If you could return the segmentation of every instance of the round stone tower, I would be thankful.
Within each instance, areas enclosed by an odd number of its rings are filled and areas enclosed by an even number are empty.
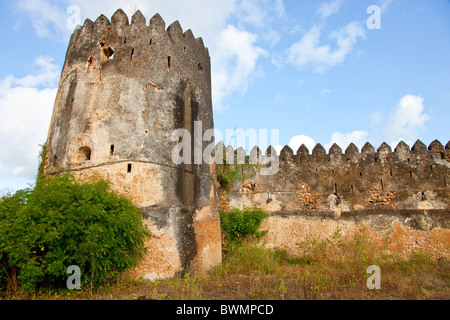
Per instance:
[[[194,156],[190,163],[174,164],[172,160],[172,150],[181,142],[173,139],[173,132],[178,129],[186,129],[191,135],[194,148],[194,128],[201,122],[202,134],[213,126],[211,87],[210,58],[201,38],[195,38],[190,30],[184,32],[177,20],[166,29],[164,20],[157,14],[151,19],[148,27],[145,17],[139,11],[134,14],[130,24],[126,14],[120,8],[110,19],[102,15],[94,22],[87,19],[82,27],[78,26],[71,38],[65,60],[48,135],[45,174],[52,175],[71,171],[79,181],[83,181],[95,174],[112,182],[114,190],[130,199],[142,209],[145,222],[151,229],[154,237],[148,242],[149,252],[134,273],[149,278],[172,276],[179,272],[194,272],[203,271],[221,263],[221,246],[220,225],[212,179],[213,166],[206,163],[194,164]],[[211,141],[201,141],[203,150]]]

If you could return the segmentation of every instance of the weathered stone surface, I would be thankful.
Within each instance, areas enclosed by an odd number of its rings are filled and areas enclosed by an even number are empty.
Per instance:
[[[274,175],[261,175],[258,167],[242,167],[242,180],[227,193],[221,193],[221,205],[225,207],[259,207],[269,213],[270,217],[264,227],[270,231],[266,240],[271,246],[280,245],[295,248],[295,243],[316,238],[320,239],[332,236],[337,227],[347,228],[348,232],[355,232],[359,228],[367,226],[381,239],[387,240],[395,238],[395,249],[403,248],[409,252],[418,249],[428,250],[433,254],[450,257],[450,249],[448,242],[450,235],[450,223],[448,218],[450,211],[450,163],[439,156],[443,149],[435,142],[436,151],[430,151],[418,141],[411,150],[404,142],[400,142],[393,153],[389,145],[383,143],[376,154],[371,145],[367,143],[363,148],[362,153],[358,153],[356,146],[349,146],[343,156],[339,146],[333,146],[327,155],[319,143],[310,156],[305,146],[297,151],[297,161],[293,163],[288,156],[280,156],[279,171]],[[414,243],[411,239],[416,239],[420,245]]]
[[[345,151],[346,156],[347,155],[354,154],[358,154],[359,152],[359,150],[354,143],[351,143],[347,148]]]
[[[68,171],[73,172],[80,181],[92,175],[98,175],[111,181],[115,190],[129,198],[143,210],[145,220],[156,236],[149,241],[150,253],[137,269],[136,274],[152,279],[155,274],[165,277],[181,272],[203,271],[221,262],[219,218],[209,164],[187,164],[177,165],[172,162],[171,152],[180,141],[172,139],[173,130],[186,129],[193,136],[194,121],[202,121],[202,133],[213,128],[210,58],[201,41],[195,39],[190,31],[185,36],[179,22],[174,22],[166,32],[165,23],[158,14],[151,19],[149,27],[141,12],[135,12],[130,23],[123,10],[118,10],[110,20],[102,15],[94,22],[87,20],[82,28],[77,28],[71,38],[66,57],[47,140],[48,150],[45,172],[50,175]],[[203,142],[203,149],[210,143]]]
[[[345,217],[340,219],[329,217],[291,216],[286,217],[275,215],[270,216],[262,225],[260,229],[269,231],[264,241],[268,247],[281,247],[286,249],[294,255],[302,253],[297,244],[308,241],[324,241],[331,240],[339,230],[342,240],[351,238],[362,229],[372,242],[380,245],[384,244],[387,252],[408,258],[410,253],[415,252],[427,254],[435,258],[450,258],[449,244],[450,240],[450,232],[448,228],[417,229],[408,222],[412,219],[423,221],[424,225],[429,225],[425,217],[421,216],[404,217],[404,216],[377,214],[379,215],[364,215],[359,219]]]

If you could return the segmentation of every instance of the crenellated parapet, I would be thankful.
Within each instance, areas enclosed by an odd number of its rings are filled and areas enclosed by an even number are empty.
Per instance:
[[[393,149],[386,143],[382,143],[376,150],[370,143],[366,143],[360,151],[352,142],[344,151],[337,144],[333,144],[328,151],[319,143],[310,152],[304,144],[295,152],[287,145],[277,154],[271,146],[264,153],[257,147],[253,148],[248,156],[244,154],[242,148],[235,150],[229,146],[224,155],[224,163],[234,166],[241,165],[242,179],[236,179],[230,194],[236,205],[241,204],[261,206],[271,211],[282,212],[309,212],[313,211],[332,212],[336,209],[337,202],[343,204],[343,211],[372,210],[396,210],[401,208],[409,210],[429,206],[429,209],[445,209],[449,207],[450,185],[450,157],[449,142],[445,148],[438,140],[433,141],[428,148],[419,140],[410,148],[403,140]],[[245,185],[249,184],[258,186],[249,194]],[[224,148],[223,142],[216,145],[216,154],[220,154],[220,150]],[[304,198],[316,199],[306,204],[302,202]],[[272,172],[262,172],[271,166]],[[276,203],[280,204],[277,209],[271,209]],[[265,202],[270,195],[270,204]]]
[[[166,24],[159,14],[154,15],[147,24],[146,19],[139,10],[133,15],[130,22],[123,10],[119,9],[115,12],[110,21],[104,14],[97,18],[95,22],[87,19],[82,26],[78,26],[71,38],[67,54],[65,66],[65,73],[73,68],[74,64],[79,63],[94,69],[112,69],[116,72],[120,71],[131,76],[145,76],[163,70],[171,72],[178,76],[183,75],[199,84],[205,76],[209,76],[210,60],[208,49],[204,45],[202,38],[195,38],[191,30],[184,31],[177,20],[166,28]]]
[[[223,163],[228,164],[266,164],[276,155],[278,155],[280,166],[288,164],[300,164],[314,163],[326,165],[339,165],[363,162],[368,164],[372,163],[374,164],[389,165],[389,163],[400,162],[413,166],[415,162],[422,162],[428,159],[432,162],[436,160],[445,160],[450,161],[450,140],[444,148],[440,141],[436,140],[432,142],[428,148],[418,139],[411,149],[404,141],[400,141],[393,150],[385,141],[376,149],[368,142],[362,147],[361,152],[353,142],[344,151],[338,144],[333,144],[328,151],[319,143],[310,151],[303,143],[296,152],[289,146],[284,146],[278,154],[272,146],[268,147],[264,153],[257,145],[250,151],[249,155],[245,155],[245,150],[241,147],[235,150],[232,146],[225,147],[222,141],[216,145],[216,154],[223,154]]]

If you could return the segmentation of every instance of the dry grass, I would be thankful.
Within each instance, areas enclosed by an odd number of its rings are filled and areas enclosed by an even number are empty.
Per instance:
[[[152,282],[123,277],[94,293],[83,292],[42,292],[30,298],[39,299],[159,299],[182,300],[310,300],[322,299],[343,300],[364,299],[404,299],[408,300],[425,299],[450,299],[450,262],[442,258],[437,260],[418,253],[412,254],[407,258],[386,254],[383,245],[372,243],[366,233],[362,231],[350,239],[342,239],[339,233],[327,241],[323,242],[312,241],[299,244],[297,256],[282,249],[268,249],[256,240],[248,240],[232,251],[224,254],[224,263],[211,271],[208,275],[193,277],[188,274],[182,277]],[[381,267],[381,290],[369,290],[366,285],[368,275],[366,271],[371,264]]]

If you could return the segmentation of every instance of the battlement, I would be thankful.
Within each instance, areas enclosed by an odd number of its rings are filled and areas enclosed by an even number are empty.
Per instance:
[[[317,144],[311,153],[305,145],[300,146],[295,155],[291,147],[285,146],[278,156],[272,147],[268,148],[264,155],[257,146],[251,150],[250,155],[246,155],[243,148],[234,149],[230,146],[225,149],[223,143],[217,144],[215,152],[218,159],[223,149],[224,163],[239,168],[240,178],[235,180],[229,192],[229,201],[232,206],[256,206],[261,207],[274,214],[303,214],[320,213],[324,215],[335,214],[339,207],[339,212],[373,212],[384,213],[389,212],[393,214],[402,210],[428,210],[428,212],[447,209],[449,205],[450,181],[450,141],[445,147],[437,140],[433,141],[428,148],[419,139],[411,149],[405,142],[401,141],[394,150],[385,142],[377,150],[369,143],[365,144],[361,151],[352,143],[344,151],[336,144],[330,147],[328,154],[322,145]],[[270,167],[275,168],[272,174],[263,174],[261,170]]]
[[[87,18],[82,26],[78,26],[71,37],[66,57],[64,71],[67,75],[75,64],[84,64],[88,72],[102,71],[102,77],[110,71],[116,74],[124,74],[138,78],[144,78],[150,74],[162,76],[161,71],[185,78],[196,84],[210,82],[210,58],[208,49],[204,45],[202,38],[195,38],[193,33],[190,29],[184,32],[179,22],[175,20],[166,30],[166,24],[159,14],[155,14],[150,20],[148,25],[146,19],[139,10],[133,15],[130,22],[128,17],[123,10],[119,8],[110,19],[103,15],[99,16],[94,22]],[[161,82],[169,76],[165,75],[154,80]],[[155,82],[156,88],[159,85]]]
[[[230,146],[225,149],[223,143],[217,143],[215,152],[218,160],[223,157],[225,163],[234,167],[239,165],[244,181],[236,181],[230,193],[239,194],[247,189],[241,186],[248,184],[257,186],[252,192],[260,193],[264,195],[282,193],[287,208],[298,202],[298,193],[314,193],[317,198],[326,198],[332,195],[349,198],[353,201],[353,211],[360,205],[361,196],[366,194],[370,198],[373,192],[385,194],[391,193],[396,195],[396,201],[391,201],[396,207],[402,197],[406,199],[412,195],[421,195],[430,192],[442,199],[447,199],[450,185],[450,154],[449,143],[444,147],[437,139],[427,148],[419,139],[410,150],[407,144],[401,141],[394,150],[385,142],[376,150],[367,142],[360,153],[358,149],[353,143],[348,146],[344,153],[336,143],[331,147],[327,153],[323,145],[317,144],[310,154],[306,146],[302,145],[295,155],[291,148],[287,146],[281,150],[280,155],[270,146],[263,155],[259,148],[255,147],[251,150],[250,155],[246,155],[243,148],[234,149]],[[302,210],[303,206],[297,206],[294,210]],[[405,199],[405,208],[410,208]],[[276,170],[267,170],[269,167]]]
[[[363,160],[366,163],[371,163],[388,164],[392,162],[404,162],[410,164],[428,159],[435,160],[446,160],[450,162],[450,140],[444,147],[440,141],[434,140],[427,149],[425,144],[418,139],[411,149],[404,141],[400,141],[393,151],[391,147],[385,141],[380,145],[377,150],[368,142],[362,147],[361,153],[356,145],[352,143],[343,151],[339,145],[333,144],[327,153],[326,149],[319,143],[313,149],[311,153],[303,143],[299,148],[296,153],[288,146],[283,147],[278,156],[278,160],[281,165],[288,163],[293,164],[293,163],[304,164],[311,162],[321,161],[329,165],[355,164]],[[235,150],[232,146],[225,147],[222,141],[216,145],[216,154],[223,154],[224,163],[229,164],[266,164],[272,160],[277,153],[275,149],[271,146],[268,147],[264,154],[259,147],[255,146],[247,157],[244,149],[240,147]]]

